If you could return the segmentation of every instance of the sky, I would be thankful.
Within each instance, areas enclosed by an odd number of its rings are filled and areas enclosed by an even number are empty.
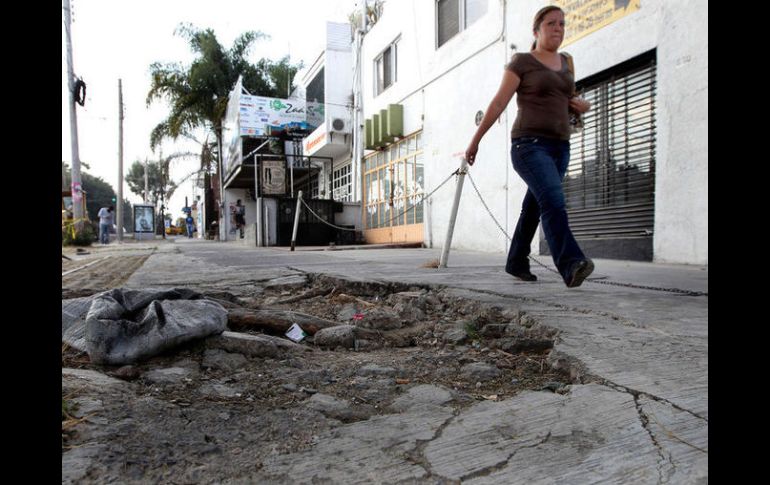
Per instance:
[[[241,33],[251,30],[261,31],[271,37],[253,43],[248,57],[253,63],[262,57],[278,60],[288,54],[292,63],[304,62],[305,66],[311,65],[321,52],[325,34],[325,21],[347,22],[348,14],[358,8],[360,0],[208,0],[134,0],[130,2],[111,0],[71,0],[73,22],[71,28],[74,74],[87,84],[85,106],[76,105],[80,160],[90,166],[81,170],[107,181],[117,192],[119,127],[118,114],[118,79],[122,80],[124,112],[123,131],[123,166],[125,174],[134,161],[158,158],[159,152],[153,153],[148,146],[151,130],[168,116],[168,107],[164,101],[154,101],[150,107],[146,107],[146,95],[150,88],[149,66],[154,62],[180,62],[189,67],[194,57],[186,40],[173,32],[180,23],[190,23],[199,29],[211,28],[226,50]],[[62,160],[71,165],[72,156],[67,85],[66,39],[62,12]],[[175,217],[180,217],[185,196],[192,196],[192,179],[188,179],[175,193],[168,205]],[[172,162],[171,176],[176,182],[199,166],[199,159],[188,158]],[[164,156],[175,152],[200,151],[199,146],[181,139],[177,143],[166,141],[160,147]],[[141,203],[141,197],[132,193],[124,181],[123,196],[133,203]]]

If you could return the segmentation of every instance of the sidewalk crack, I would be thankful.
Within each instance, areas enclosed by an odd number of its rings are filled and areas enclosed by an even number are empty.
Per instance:
[[[659,483],[667,483],[663,476],[663,465],[666,460],[662,446],[658,443],[657,439],[649,427],[649,419],[643,410],[639,400],[639,394],[632,394],[634,399],[639,418],[642,426],[648,434],[657,451],[659,458],[657,467],[659,478]],[[668,461],[674,469],[676,469],[669,453]]]
[[[430,439],[422,440],[416,440],[416,446],[411,450],[404,452],[404,457],[407,461],[423,468],[427,474],[423,479],[434,478],[438,478],[445,481],[450,484],[459,484],[460,480],[455,480],[439,475],[433,471],[429,461],[424,457],[424,451],[428,444],[442,436],[443,432],[452,422],[456,418],[460,415],[459,409],[453,409],[453,415],[447,418],[436,430],[434,434]]]
[[[476,478],[489,475],[506,467],[510,461],[517,453],[523,449],[534,448],[538,447],[546,443],[551,437],[551,432],[550,430],[543,439],[536,443],[531,445],[518,447],[505,459],[499,462],[466,475],[460,476],[460,481]]]
[[[675,434],[658,421],[652,413],[645,412],[638,398],[643,396],[655,401],[666,404],[676,409],[687,413],[708,423],[708,420],[691,411],[685,409],[665,399],[619,385],[605,379],[603,385],[612,389],[618,392],[625,393],[632,395],[642,427],[645,429],[656,448],[659,458],[658,463],[659,483],[667,483],[676,471],[676,465],[671,452],[665,452],[664,448],[658,441],[649,425],[650,419],[662,429],[670,438],[674,439],[703,453],[708,454],[708,450],[702,448],[686,441]],[[666,461],[670,464],[671,468],[664,479],[663,475],[663,465]]]
[[[625,386],[617,384],[605,378],[597,377],[600,381],[600,384],[613,389],[619,392],[630,394],[635,397],[642,396],[652,399],[652,400],[666,404],[680,411],[688,413],[692,416],[708,423],[708,419],[692,411],[682,407],[664,398],[650,394],[650,393],[629,388]]]

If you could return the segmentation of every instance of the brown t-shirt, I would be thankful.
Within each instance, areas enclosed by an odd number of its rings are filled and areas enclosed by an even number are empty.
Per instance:
[[[511,137],[536,136],[565,140],[569,140],[570,136],[568,105],[574,86],[574,77],[569,71],[565,56],[561,53],[562,67],[560,71],[554,71],[540,62],[531,53],[520,53],[514,55],[511,61],[506,65],[507,69],[517,74],[521,81],[517,91],[518,113],[512,128]]]

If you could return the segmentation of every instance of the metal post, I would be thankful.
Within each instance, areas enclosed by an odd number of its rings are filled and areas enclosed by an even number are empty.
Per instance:
[[[294,192],[293,188],[294,184],[293,171],[294,161],[296,157],[291,157],[290,170],[290,192],[292,199],[294,196]]]
[[[117,219],[117,239],[118,243],[122,243],[123,239],[123,164],[123,109],[122,86],[122,79],[119,79],[119,136],[118,177],[118,186],[116,215]]]
[[[256,214],[257,218],[256,227],[256,247],[262,247],[263,233],[263,226],[262,222],[263,218],[262,216],[263,210],[263,200],[261,197],[256,200]]]
[[[428,248],[433,248],[433,243],[432,220],[432,198],[428,198],[425,202],[426,202],[425,215],[425,220],[427,228],[428,238]]]
[[[468,166],[466,159],[463,157],[459,172],[455,195],[450,216],[450,220],[444,245],[442,249],[439,268],[446,268],[447,264],[448,256],[451,243],[459,205],[460,198],[462,191],[464,180],[464,176]]]
[[[145,206],[148,202],[149,191],[148,178],[148,160],[146,157],[145,162],[144,179],[145,183],[144,192],[144,202]]]
[[[270,242],[269,235],[270,235],[269,230],[269,213],[270,215],[269,206],[264,205],[264,209],[265,213],[264,222],[263,235],[264,233],[264,247],[268,247]]]
[[[71,152],[72,156],[71,165],[71,193],[73,205],[73,215],[76,231],[80,231],[83,226],[83,219],[86,215],[84,213],[82,201],[82,184],[80,166],[77,123],[75,101],[75,79],[71,39],[71,11],[70,0],[63,0],[64,21],[66,37],[67,57],[67,68],[69,99],[70,129],[71,139]]]
[[[291,251],[295,251],[295,244],[298,228],[300,211],[301,205],[302,193],[301,189],[298,193],[293,230],[292,238],[291,243]]]
[[[256,221],[255,225],[256,233],[256,246],[260,248],[262,244],[261,235],[261,228],[262,222],[261,199],[259,194],[258,185],[258,155],[254,153],[254,183],[255,205],[255,213]]]

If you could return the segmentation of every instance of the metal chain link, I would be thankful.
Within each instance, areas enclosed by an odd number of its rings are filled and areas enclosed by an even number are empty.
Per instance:
[[[327,225],[337,229],[340,230],[355,231],[355,229],[344,228],[339,226],[334,225],[324,220],[309,207],[301,197],[300,199],[301,203],[307,208],[309,212],[322,222]]]
[[[410,207],[403,211],[399,214],[393,217],[389,220],[384,223],[389,224],[403,215],[407,212],[417,207],[417,204],[419,204],[432,195],[450,180],[454,176],[460,173],[459,168],[453,172],[440,184],[432,191],[424,196],[417,202]],[[319,216],[311,209],[307,205],[303,199],[300,199],[305,206],[313,215],[324,223],[332,227],[342,230],[355,231],[355,229],[344,228],[331,224],[324,220]]]
[[[599,280],[595,278],[589,278],[584,281],[591,283],[640,289],[668,292],[690,296],[708,296],[708,292],[701,292],[686,290],[671,288],[656,287],[623,283],[604,281]],[[474,189],[482,204],[492,219],[500,230],[510,242],[512,239],[502,227],[490,210],[483,198],[470,173],[467,169],[465,172],[468,176]],[[547,270],[560,276],[559,272],[545,265],[530,255],[528,258]]]

